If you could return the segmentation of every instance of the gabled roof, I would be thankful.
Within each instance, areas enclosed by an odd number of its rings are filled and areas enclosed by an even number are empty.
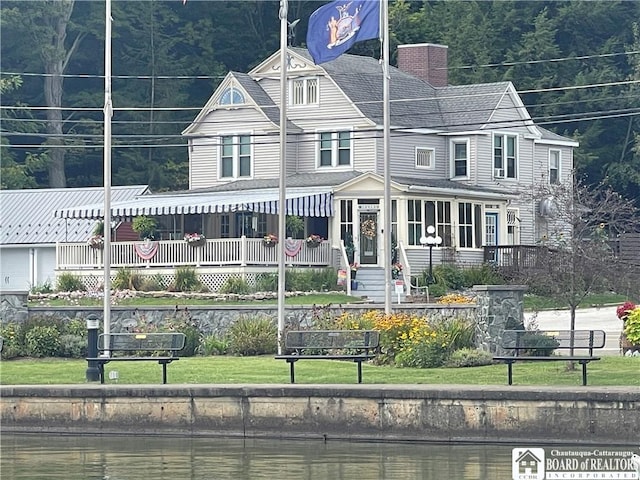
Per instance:
[[[389,67],[390,75],[389,91],[390,97],[390,128],[424,129],[447,133],[452,133],[492,128],[493,117],[505,96],[511,96],[515,106],[514,120],[509,122],[509,127],[528,127],[534,135],[538,133],[512,82],[502,82],[441,87],[434,87],[422,80],[395,67]],[[378,125],[383,125],[383,76],[381,63],[375,58],[349,54],[344,54],[333,60],[319,65],[364,115]],[[306,49],[297,47],[288,47],[291,51],[313,64],[311,57]],[[280,54],[276,52],[270,59]],[[262,64],[270,64],[268,59]]]
[[[84,242],[91,235],[96,222],[84,220],[66,220],[54,217],[54,211],[76,205],[104,202],[104,187],[88,187],[84,188],[6,190],[0,191],[0,244],[4,245],[27,244],[42,244],[60,242]],[[111,197],[114,202],[129,200],[145,193],[149,188],[145,185],[135,185],[133,186],[117,186],[111,188]]]
[[[233,72],[228,73],[225,79],[211,96],[207,102],[189,126],[183,130],[182,134],[193,134],[200,123],[211,111],[219,107],[217,104],[219,92],[225,89],[234,81],[251,99],[253,104],[243,105],[237,106],[240,108],[253,108],[257,111],[261,112],[275,127],[279,127],[280,123],[280,110],[273,100],[266,92],[259,83],[252,79],[247,73]],[[287,128],[293,131],[300,131],[299,127],[290,121],[287,121]]]

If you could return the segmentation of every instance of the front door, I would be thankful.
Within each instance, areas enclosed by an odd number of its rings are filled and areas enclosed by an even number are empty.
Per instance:
[[[360,230],[359,253],[360,263],[364,265],[376,265],[378,262],[378,257],[377,253],[378,247],[378,212],[360,212]]]
[[[485,233],[484,246],[496,246],[498,243],[498,213],[485,213]],[[491,249],[488,254],[489,256],[488,261],[494,262],[497,261],[497,249]]]

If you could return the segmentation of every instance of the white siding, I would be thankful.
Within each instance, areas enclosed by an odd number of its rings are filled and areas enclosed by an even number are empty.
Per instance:
[[[192,140],[190,160],[190,189],[208,187],[227,182],[229,180],[219,181],[218,176],[219,142],[219,135],[246,134],[253,135],[253,148],[252,155],[254,178],[272,178],[278,176],[278,171],[274,169],[274,165],[278,165],[279,153],[279,135],[277,126],[265,118],[262,113],[251,108],[241,108],[226,110],[216,110],[207,115],[202,126],[198,129],[197,134],[209,136],[205,138],[197,138]]]

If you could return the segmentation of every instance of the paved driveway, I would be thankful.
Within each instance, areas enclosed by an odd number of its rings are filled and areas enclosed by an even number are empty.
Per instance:
[[[616,316],[616,306],[607,307],[579,309],[576,312],[576,317],[575,328],[578,330],[604,330],[606,334],[606,341],[604,349],[595,350],[595,355],[620,355],[619,341],[619,337],[621,333],[622,323]],[[525,325],[534,322],[540,330],[570,330],[570,312],[567,310],[550,310],[535,313],[525,312]],[[557,351],[558,355],[559,354],[568,352]]]

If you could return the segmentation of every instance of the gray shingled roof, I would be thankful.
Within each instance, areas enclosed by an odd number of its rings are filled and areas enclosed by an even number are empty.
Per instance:
[[[286,187],[306,187],[337,186],[363,174],[357,171],[346,171],[344,172],[337,172],[317,173],[313,172],[293,175],[286,178]],[[191,190],[182,193],[200,193],[250,190],[272,188],[279,188],[279,178],[270,178],[268,179],[260,179],[240,180],[217,186]],[[168,192],[168,194],[175,194],[179,192]]]
[[[434,87],[422,80],[402,71],[395,67],[390,67],[390,92],[391,107],[390,111],[391,127],[426,128],[448,132],[452,132],[477,129],[488,123],[509,85],[509,82],[503,82],[441,87]],[[383,122],[383,111],[382,104],[383,86],[382,67],[377,59],[358,55],[344,54],[336,59],[321,65],[336,83],[367,117],[380,126]],[[307,50],[302,48],[290,47],[291,50],[312,62]],[[512,126],[522,126],[525,122],[519,121]]]
[[[486,193],[517,196],[518,194],[513,192],[512,190],[506,191],[470,185],[446,179],[429,179],[417,177],[412,177],[392,176],[392,181],[404,186],[416,186],[439,189],[455,190],[481,194]]]
[[[0,244],[4,245],[25,244],[42,244],[60,242],[81,242],[86,241],[93,231],[96,221],[78,220],[65,220],[54,217],[54,210],[85,204],[96,204],[104,201],[104,189],[100,187],[82,188],[4,190],[0,191]],[[112,187],[111,197],[113,202],[129,200],[145,193],[149,187],[143,185]]]

